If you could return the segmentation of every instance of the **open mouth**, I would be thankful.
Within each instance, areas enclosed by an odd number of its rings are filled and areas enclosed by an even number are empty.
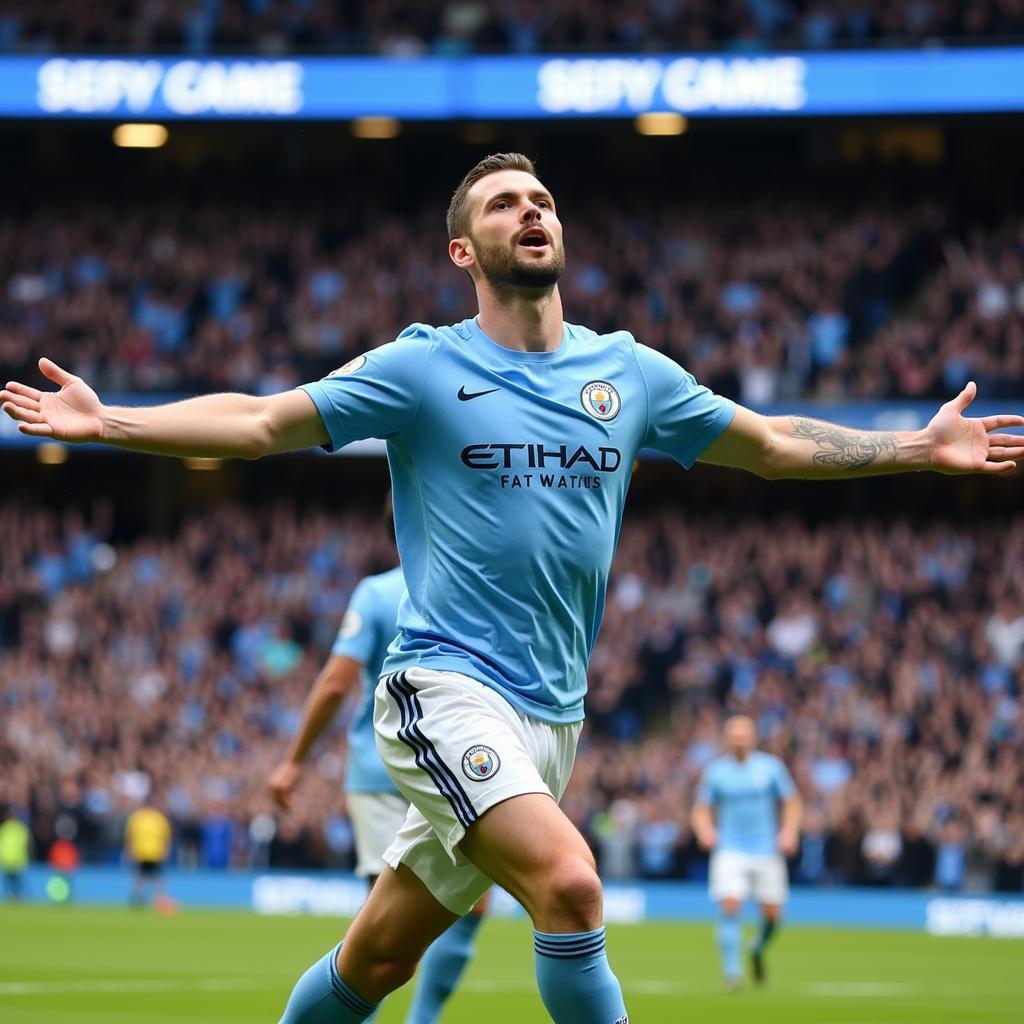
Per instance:
[[[539,228],[532,228],[525,231],[519,238],[518,243],[521,246],[536,248],[545,247],[548,243],[548,237],[545,231]]]

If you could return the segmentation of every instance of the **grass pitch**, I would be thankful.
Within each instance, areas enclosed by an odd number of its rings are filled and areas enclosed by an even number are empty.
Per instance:
[[[325,918],[268,918],[250,914],[185,911],[176,918],[118,909],[0,905],[0,1020],[5,1024],[259,1024],[276,1024],[294,980],[341,935],[342,923]],[[609,948],[634,1024],[978,1024],[1024,1024],[1024,943],[1011,940],[934,938],[915,934],[794,928],[782,931],[769,956],[770,979],[767,988],[724,995],[709,926],[647,924],[609,927]],[[518,1024],[548,1021],[534,989],[531,932],[526,921],[489,920],[481,930],[477,955],[444,1017],[444,1024]],[[381,1024],[402,1023],[409,991],[393,995],[378,1018]]]

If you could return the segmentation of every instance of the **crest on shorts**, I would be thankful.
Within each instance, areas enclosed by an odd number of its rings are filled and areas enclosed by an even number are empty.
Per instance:
[[[359,355],[328,374],[328,377],[334,377],[345,376],[353,373],[360,369],[365,363],[366,359],[365,355]]]
[[[604,381],[592,381],[584,386],[581,392],[581,403],[585,411],[599,420],[606,421],[614,419],[619,413],[621,406],[620,396],[615,388],[610,384]]]
[[[500,759],[496,751],[485,745],[475,745],[467,750],[462,759],[462,766],[464,774],[472,781],[483,781],[495,775],[500,768]]]

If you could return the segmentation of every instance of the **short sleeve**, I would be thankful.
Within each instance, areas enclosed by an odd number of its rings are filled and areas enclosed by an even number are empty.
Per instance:
[[[413,324],[394,341],[357,357],[319,381],[300,386],[314,402],[330,438],[329,451],[335,451],[354,441],[372,437],[387,438],[397,436],[407,429],[415,417],[430,355],[434,348],[433,330],[425,325]]]
[[[779,799],[783,800],[787,799],[797,791],[791,775],[784,762],[780,759],[776,759],[775,764],[775,784]]]
[[[638,343],[636,347],[637,360],[648,391],[648,428],[642,445],[667,454],[689,470],[706,449],[730,424],[735,414],[735,403],[698,384],[692,375],[668,357]]]
[[[705,769],[700,778],[696,798],[696,803],[702,805],[712,805],[714,802],[714,787],[710,769]]]
[[[368,581],[364,580],[356,587],[344,616],[332,650],[332,656],[346,656],[365,666],[370,663],[378,646],[376,618],[376,603],[373,590]]]

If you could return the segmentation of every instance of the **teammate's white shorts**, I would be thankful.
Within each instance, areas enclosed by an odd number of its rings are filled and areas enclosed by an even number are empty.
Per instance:
[[[775,854],[761,855],[744,853],[733,850],[716,850],[711,854],[709,868],[709,886],[712,899],[719,902],[725,899],[753,900],[759,903],[779,905],[785,903],[788,895],[787,867],[782,856]]]
[[[384,853],[402,826],[409,808],[409,802],[399,794],[383,792],[351,793],[347,795],[347,806],[354,833],[357,858],[356,874],[363,877],[380,875],[385,865]]]
[[[418,876],[442,905],[458,915],[467,913],[492,883],[456,849],[469,826],[491,807],[514,796],[541,792],[560,800],[571,774],[581,723],[549,724],[521,713],[495,691],[462,674],[416,668],[382,678],[376,690],[374,721],[378,748],[389,775],[413,806],[383,858],[394,869],[402,862]]]

